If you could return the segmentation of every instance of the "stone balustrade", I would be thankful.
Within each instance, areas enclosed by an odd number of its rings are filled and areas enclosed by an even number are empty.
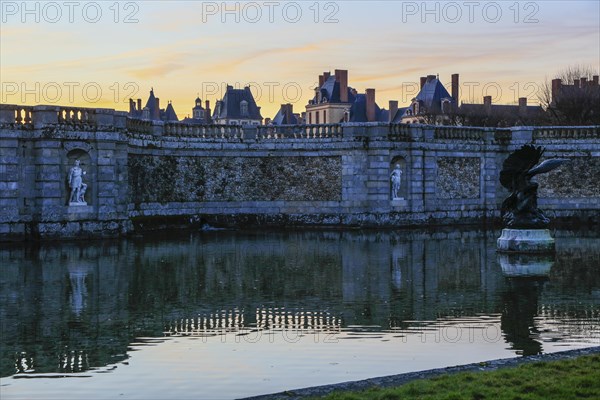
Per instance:
[[[392,141],[407,142],[413,141],[413,137],[412,130],[414,129],[412,125],[404,124],[390,124],[389,127],[388,139]]]
[[[485,138],[484,134],[485,130],[484,128],[476,127],[452,126],[434,126],[434,139],[439,140],[452,140],[475,141],[479,142],[484,140]]]
[[[280,125],[258,126],[256,136],[258,140],[289,139],[311,139],[334,138],[341,138],[343,135],[343,126],[340,124],[320,124],[316,125]]]
[[[574,139],[596,139],[600,138],[600,126],[590,126],[568,127],[552,126],[550,127],[537,127],[533,129],[533,140],[551,140]]]
[[[58,108],[57,121],[58,125],[63,129],[82,130],[88,130],[93,129],[97,126],[96,115],[96,109],[75,107],[64,107],[62,106]]]
[[[148,120],[137,119],[127,118],[126,124],[126,128],[129,133],[145,134],[149,134],[149,135],[153,134],[153,127],[155,126],[154,121]]]
[[[20,129],[40,129],[48,127],[54,127],[63,130],[94,131],[101,128],[107,130],[112,130],[125,128],[125,123],[126,113],[111,109],[56,106],[28,106],[5,104],[0,104],[0,126],[9,128]]]
[[[0,104],[0,126],[16,129],[24,129],[33,128],[32,115],[33,107],[31,106],[12,105],[6,104]]]
[[[191,137],[205,139],[243,140],[243,127],[238,125],[218,125],[214,124],[206,125],[194,125],[177,122],[169,122],[164,124],[163,135],[168,136]]]
[[[600,126],[567,126],[492,128],[456,126],[445,126],[397,124],[355,124],[283,125],[255,126],[223,125],[193,125],[180,122],[166,122],[128,118],[127,113],[110,109],[57,106],[30,106],[7,104],[0,104],[0,126],[5,128],[22,129],[39,129],[50,126],[68,130],[91,131],[99,129],[113,130],[125,128],[129,133],[159,136],[187,137],[211,140],[215,139],[237,141],[250,140],[319,139],[344,138],[344,128],[350,127],[349,133],[359,128],[363,135],[374,139],[406,142],[424,139],[429,140],[483,142],[488,138],[502,144],[510,142],[514,137],[514,132],[527,128],[531,133],[531,140],[600,139]]]

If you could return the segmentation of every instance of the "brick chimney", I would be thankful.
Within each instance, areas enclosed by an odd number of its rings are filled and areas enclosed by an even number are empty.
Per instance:
[[[594,75],[592,81],[594,86],[598,86],[600,84],[599,81],[599,75]]]
[[[286,120],[286,124],[290,124],[293,114],[293,105],[289,103],[287,104],[282,104],[281,107],[282,110]]]
[[[398,110],[398,101],[394,100],[390,100],[389,103],[389,122],[391,123],[393,120]]]
[[[575,88],[579,88],[580,86],[580,80],[578,79],[574,79],[574,84]]]
[[[435,75],[427,75],[426,80],[428,82],[433,80],[437,78],[436,77]]]
[[[586,77],[582,77],[581,76],[580,81],[581,88],[585,88],[585,87],[587,83],[587,79]]]
[[[323,86],[324,82],[324,75],[319,75],[319,82],[318,86],[321,87]]]
[[[484,108],[486,115],[491,115],[492,97],[490,96],[484,96],[483,100],[484,104]]]
[[[339,84],[340,94],[340,101],[345,103],[348,102],[348,71],[346,70],[335,70],[335,77]]]
[[[156,120],[160,120],[160,103],[159,98],[155,98],[155,102],[154,115],[152,115],[152,119]]]
[[[370,122],[374,122],[376,118],[375,111],[375,89],[366,89],[366,113],[367,121]]]
[[[451,95],[454,101],[456,107],[457,105],[458,107],[459,97],[459,74],[452,74],[451,93]]]
[[[527,114],[527,98],[525,97],[520,97],[519,100],[519,115],[522,116],[526,116]]]
[[[205,103],[205,120],[206,122],[210,121],[211,117],[210,101],[208,100],[206,100]]]
[[[556,101],[559,95],[561,89],[562,83],[561,79],[552,79],[552,88],[551,97],[552,95],[551,102],[553,103]]]
[[[331,75],[330,72],[324,72],[323,75],[324,82],[328,80]]]
[[[132,114],[134,113],[135,109],[135,102],[134,100],[130,98],[129,101],[129,113]]]
[[[420,77],[420,89],[422,89],[425,84],[427,80],[427,77]]]
[[[137,101],[137,110],[140,111],[142,110],[142,102],[141,98],[138,98]]]

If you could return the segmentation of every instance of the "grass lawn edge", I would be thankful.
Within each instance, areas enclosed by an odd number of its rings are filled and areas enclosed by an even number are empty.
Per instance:
[[[386,388],[398,386],[420,379],[428,379],[443,375],[465,372],[492,371],[508,367],[514,367],[529,363],[565,360],[600,353],[600,346],[591,347],[545,354],[492,360],[468,364],[401,374],[340,383],[285,391],[276,393],[245,398],[245,400],[290,400],[324,396],[336,391],[360,391],[373,388]]]

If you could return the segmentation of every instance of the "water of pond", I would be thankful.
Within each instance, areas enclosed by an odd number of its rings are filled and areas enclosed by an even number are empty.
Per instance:
[[[138,238],[112,242],[58,243],[35,246],[3,246],[0,250],[0,321],[1,399],[229,399],[298,388],[515,356],[545,353],[600,344],[600,236],[593,232],[557,232],[557,253],[554,261],[520,260],[521,266],[510,266],[494,252],[497,232],[391,232],[206,232]],[[537,263],[536,276],[514,276],[526,264]]]

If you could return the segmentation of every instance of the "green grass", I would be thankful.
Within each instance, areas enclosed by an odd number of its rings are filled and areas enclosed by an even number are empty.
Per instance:
[[[487,372],[470,372],[445,375],[429,379],[414,381],[398,387],[383,389],[374,388],[361,392],[336,392],[322,398],[330,400],[361,400],[365,399],[376,400],[416,399],[431,400],[480,400],[484,399],[503,400],[541,400],[600,399],[600,355],[591,355],[569,360],[525,364],[517,367],[501,369]]]

